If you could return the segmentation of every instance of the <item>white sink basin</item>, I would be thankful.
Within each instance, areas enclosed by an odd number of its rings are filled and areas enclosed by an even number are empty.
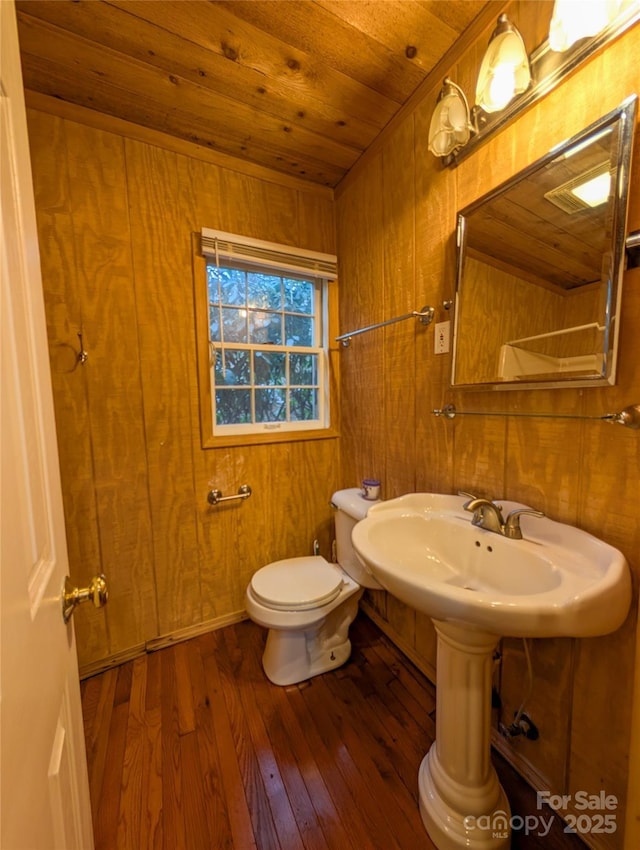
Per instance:
[[[632,594],[628,565],[619,551],[582,530],[544,518],[521,516],[522,540],[513,540],[471,525],[472,514],[462,509],[466,497],[425,493],[407,495],[372,506],[366,518],[355,526],[352,537],[355,549],[366,567],[387,591],[406,604],[437,620],[461,622],[500,636],[542,637],[563,636],[582,637],[606,634],[620,627],[627,614]],[[514,509],[528,506],[501,500],[504,515]]]

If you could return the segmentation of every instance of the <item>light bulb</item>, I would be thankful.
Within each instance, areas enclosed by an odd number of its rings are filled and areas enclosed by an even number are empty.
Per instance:
[[[481,64],[476,90],[476,100],[479,106],[487,112],[495,112],[505,108],[515,95],[524,92],[529,85],[531,78],[530,68],[525,46],[519,31],[509,21],[504,13],[498,19],[498,24],[491,38]]]
[[[499,65],[493,72],[490,78],[488,89],[487,106],[491,105],[491,111],[497,111],[503,109],[510,101],[513,98],[515,89],[515,71],[513,67],[509,65]]]
[[[578,3],[573,0],[556,0],[550,25],[549,38],[549,47],[556,52],[562,52],[568,50],[574,43],[583,38],[596,36],[614,18],[620,5],[620,0],[586,0]]]

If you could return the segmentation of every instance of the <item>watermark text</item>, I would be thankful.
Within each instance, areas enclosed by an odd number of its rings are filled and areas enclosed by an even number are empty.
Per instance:
[[[486,815],[468,815],[463,820],[463,827],[470,832],[476,830],[491,834],[492,838],[506,838],[513,832],[544,837],[549,833],[558,814],[562,820],[561,827],[565,833],[592,834],[611,834],[617,831],[616,811],[618,806],[618,798],[602,790],[597,793],[589,793],[585,791],[577,791],[573,794],[553,794],[549,791],[537,791],[536,802],[538,813],[521,816],[498,810]],[[549,815],[548,808],[554,811]]]

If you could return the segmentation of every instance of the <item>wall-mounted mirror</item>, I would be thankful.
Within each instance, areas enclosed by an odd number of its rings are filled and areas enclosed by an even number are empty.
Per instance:
[[[614,384],[615,378],[620,301],[625,245],[628,184],[638,96],[634,95],[613,111],[462,211],[458,215],[458,257],[452,379],[452,386],[463,388],[511,389]]]

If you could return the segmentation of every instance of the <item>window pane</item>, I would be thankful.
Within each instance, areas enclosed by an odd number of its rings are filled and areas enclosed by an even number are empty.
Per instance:
[[[283,279],[284,288],[285,304],[284,309],[288,311],[309,314],[314,313],[314,286],[311,282],[292,279]]]
[[[247,351],[237,351],[226,349],[224,353],[220,350],[216,350],[215,373],[215,381],[216,385],[225,385],[229,386],[242,384],[246,385],[251,383],[250,374],[250,353]]]
[[[210,305],[209,310],[209,337],[211,341],[221,341],[220,330],[220,314],[219,307],[215,305]]]
[[[247,311],[244,309],[222,308],[223,333],[225,342],[234,342],[247,343]]]
[[[248,273],[248,305],[252,307],[274,309],[282,309],[281,280],[280,276],[273,276],[264,274],[252,273]]]
[[[313,346],[313,319],[299,316],[285,315],[285,334],[286,344],[292,346]]]
[[[290,372],[289,381],[291,385],[315,385],[318,383],[317,376],[317,355],[307,354],[290,354]]]
[[[286,384],[286,354],[272,351],[256,351],[254,358],[254,370],[255,376],[254,383],[257,385],[265,385],[270,386]]]
[[[243,424],[251,422],[251,391],[247,389],[238,390],[236,389],[216,389],[215,393],[216,407],[216,425],[222,425]]]
[[[290,390],[290,420],[297,421],[314,420],[318,418],[318,389],[306,388]]]
[[[217,303],[219,299],[219,279],[220,281],[219,270],[214,266],[208,264],[206,268],[207,275],[208,295],[209,301],[212,302]]]
[[[244,271],[223,268],[219,269],[221,301],[225,304],[234,305],[246,305],[246,275]]]
[[[255,389],[255,410],[257,422],[274,422],[286,420],[286,390],[282,389]]]
[[[260,344],[270,343],[276,345],[282,345],[282,314],[258,311],[250,311],[250,342]]]

